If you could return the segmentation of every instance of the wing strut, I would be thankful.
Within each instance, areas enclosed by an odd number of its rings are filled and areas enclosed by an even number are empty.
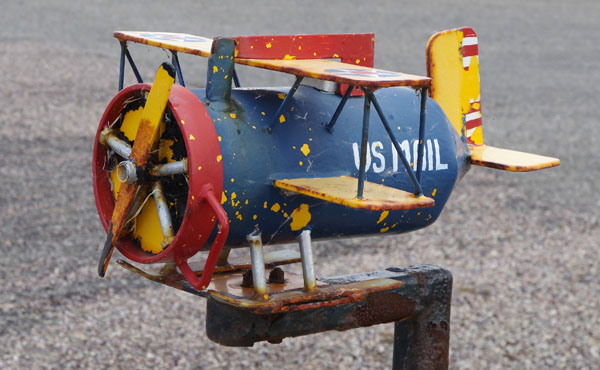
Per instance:
[[[366,153],[368,142],[368,129],[369,121],[368,117],[370,113],[370,105],[372,102],[376,110],[393,145],[398,153],[415,189],[414,192],[415,196],[421,196],[423,193],[420,183],[421,165],[423,159],[424,133],[425,129],[427,96],[427,87],[421,87],[421,94],[420,120],[419,129],[418,159],[415,164],[417,168],[416,174],[410,164],[407,160],[397,141],[383,112],[372,90],[362,86],[362,88],[365,93],[365,100],[363,122],[363,133],[361,147],[361,154],[359,170],[357,198],[362,199],[362,191],[364,186],[366,161]]]
[[[281,104],[277,110],[272,120],[268,130],[271,131],[277,122],[284,122],[286,118],[281,118],[283,110],[298,88],[300,84],[303,79],[303,76],[296,76],[296,80]]]

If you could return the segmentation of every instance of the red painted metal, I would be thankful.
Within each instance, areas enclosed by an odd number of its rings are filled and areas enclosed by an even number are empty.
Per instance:
[[[310,35],[285,35],[263,36],[242,36],[233,38],[237,42],[235,54],[236,58],[255,59],[339,59],[344,63],[352,64],[367,67],[374,67],[374,34],[370,33],[362,34],[332,34]],[[349,86],[345,84],[340,84],[339,93],[343,95]],[[362,96],[363,92],[359,89],[355,89],[350,96]]]
[[[215,196],[213,187],[209,182],[202,187],[201,193],[202,199],[209,205],[216,216],[219,224],[218,233],[212,245],[203,270],[201,279],[199,279],[189,266],[187,262],[187,258],[181,258],[185,256],[176,257],[175,262],[186,279],[192,286],[195,290],[202,290],[207,288],[211,280],[219,255],[228,235],[229,229],[229,224],[227,215],[220,203]]]
[[[172,112],[184,139],[187,153],[189,188],[184,219],[174,239],[166,249],[155,255],[148,254],[135,245],[131,239],[124,238],[117,243],[117,247],[122,254],[129,259],[141,263],[176,262],[182,263],[202,249],[208,241],[218,219],[220,232],[214,242],[215,251],[209,255],[210,262],[206,265],[205,270],[212,272],[216,259],[228,233],[228,221],[224,210],[216,199],[215,194],[221,195],[223,187],[223,172],[220,147],[213,122],[201,101],[190,91],[178,85],[174,85],[171,91],[167,108]],[[102,224],[107,230],[114,207],[114,202],[108,179],[108,172],[105,167],[107,155],[106,148],[98,143],[100,132],[118,117],[126,100],[150,89],[151,84],[136,84],[123,89],[112,99],[102,117],[96,136],[93,157],[93,181],[96,204]],[[203,277],[201,284],[208,285]],[[210,280],[211,273],[206,276]]]

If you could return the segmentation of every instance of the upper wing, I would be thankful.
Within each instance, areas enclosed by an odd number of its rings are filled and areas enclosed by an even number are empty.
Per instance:
[[[121,31],[114,32],[114,37],[122,41],[130,41],[158,47],[179,52],[208,57],[210,56],[213,39],[181,33],[155,32]]]
[[[288,73],[304,77],[309,77],[324,80],[373,88],[396,86],[427,87],[431,86],[431,78],[390,71],[325,59],[297,59],[275,59],[235,58],[235,62],[240,64]],[[113,34],[118,40],[136,42],[180,52],[206,57],[210,56],[213,39],[181,33],[125,31],[118,31]]]
[[[429,87],[431,83],[431,78],[355,65],[325,59],[286,60],[245,59],[236,58],[235,62],[241,64],[288,73],[300,76],[313,78],[349,84],[374,88],[379,87],[402,86],[421,87]]]

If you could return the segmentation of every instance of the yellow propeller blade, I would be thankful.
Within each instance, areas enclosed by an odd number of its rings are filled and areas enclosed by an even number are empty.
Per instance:
[[[168,102],[170,91],[175,80],[175,68],[169,63],[164,62],[158,69],[141,117],[139,126],[130,156],[136,166],[144,168],[149,158],[150,153],[158,138],[161,120]],[[129,184],[123,183],[120,187],[111,220],[107,237],[98,265],[98,273],[102,278],[105,273],[116,243],[121,236],[123,227],[134,199],[138,184]]]

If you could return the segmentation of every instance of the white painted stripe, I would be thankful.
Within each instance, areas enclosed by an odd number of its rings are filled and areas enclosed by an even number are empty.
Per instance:
[[[472,128],[474,129],[466,130],[466,137],[469,138],[471,137],[476,128]]]
[[[468,57],[463,57],[463,67],[466,68],[470,66],[470,62],[471,58],[470,56]]]
[[[465,46],[476,45],[478,44],[478,40],[477,37],[464,37],[463,40],[462,45]]]
[[[466,114],[465,119],[467,121],[475,120],[476,119],[481,118],[481,112],[474,112]]]

